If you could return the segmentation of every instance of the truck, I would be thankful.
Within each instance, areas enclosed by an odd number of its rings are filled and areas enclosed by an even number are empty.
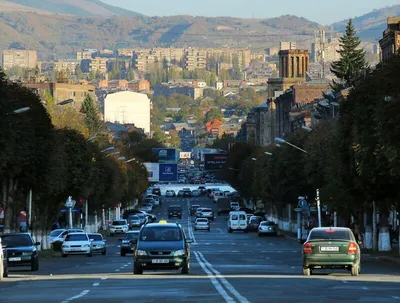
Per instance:
[[[217,215],[221,215],[225,214],[228,215],[231,210],[230,204],[231,200],[230,197],[220,197],[216,202]]]

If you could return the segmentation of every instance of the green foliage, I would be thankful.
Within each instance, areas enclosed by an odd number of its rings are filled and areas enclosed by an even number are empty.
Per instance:
[[[89,131],[89,136],[93,136],[97,134],[103,130],[104,126],[103,122],[100,119],[100,115],[98,107],[99,106],[94,103],[94,101],[90,95],[88,95],[85,99],[82,104],[82,105],[80,112],[85,114],[84,122]]]
[[[205,122],[208,122],[214,119],[221,120],[222,122],[223,115],[221,111],[217,109],[211,109],[211,110],[207,112]]]
[[[365,56],[365,51],[359,47],[361,42],[360,38],[356,36],[356,32],[353,24],[351,18],[346,27],[346,31],[344,35],[340,38],[340,49],[338,52],[342,57],[337,61],[332,63],[331,67],[331,71],[341,82],[334,82],[333,87],[336,91],[338,91],[343,88],[351,87],[354,83],[354,82],[362,73],[367,67]]]

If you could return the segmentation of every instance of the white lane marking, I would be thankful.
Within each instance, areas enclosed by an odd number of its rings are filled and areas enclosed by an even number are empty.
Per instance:
[[[78,295],[71,297],[61,302],[62,303],[69,303],[71,301],[81,298],[86,295],[91,291],[89,290],[85,290],[83,291]]]
[[[106,280],[108,278],[106,277],[102,277],[101,280]]]
[[[400,297],[398,296],[392,296],[393,299],[400,300]]]
[[[197,241],[196,241],[192,226],[191,218],[189,216],[188,219],[188,230],[189,236],[192,240],[192,244],[197,244]],[[187,201],[187,208],[190,213],[190,203],[188,199]]]
[[[100,283],[93,283],[93,286],[96,287],[100,285]]]
[[[199,257],[208,267],[214,274],[218,276],[217,278],[223,283],[226,288],[227,289],[242,303],[250,303],[247,299],[238,292],[221,274],[221,273],[216,270],[205,258],[201,252],[197,252]]]
[[[126,264],[122,267],[127,267],[129,265],[127,264]]]
[[[204,271],[210,279],[212,283],[218,292],[224,299],[226,302],[231,303],[235,303],[235,300],[231,297],[228,294],[224,289],[219,282],[211,272],[212,271],[208,270],[204,263],[200,260],[198,253],[199,252],[194,252],[197,262],[198,262]]]
[[[221,229],[222,228],[217,228],[218,232],[219,230],[221,234],[225,234],[224,233]]]
[[[368,290],[368,287],[362,287],[363,290]]]

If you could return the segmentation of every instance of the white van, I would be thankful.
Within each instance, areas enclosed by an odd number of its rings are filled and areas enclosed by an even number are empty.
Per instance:
[[[249,232],[247,230],[247,225],[248,227],[246,212],[244,211],[232,211],[229,213],[228,226],[228,232],[231,233],[234,231],[244,231],[245,233]]]

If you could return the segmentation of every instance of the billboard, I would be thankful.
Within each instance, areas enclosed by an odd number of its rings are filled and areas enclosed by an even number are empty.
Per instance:
[[[177,181],[178,179],[178,171],[177,164],[165,163],[144,163],[145,166],[148,172],[148,178],[149,182],[171,181]]]
[[[227,154],[204,154],[204,164],[205,170],[223,170],[226,168],[227,160]]]
[[[144,163],[145,166],[148,172],[148,178],[150,182],[158,182],[159,180],[159,163]]]
[[[191,152],[180,152],[180,159],[191,159]]]
[[[160,162],[159,167],[159,181],[177,181],[178,179],[178,171],[177,164],[161,164]]]
[[[178,154],[176,149],[160,148],[154,148],[152,149],[157,155],[157,159],[158,163],[176,163],[178,159]]]

